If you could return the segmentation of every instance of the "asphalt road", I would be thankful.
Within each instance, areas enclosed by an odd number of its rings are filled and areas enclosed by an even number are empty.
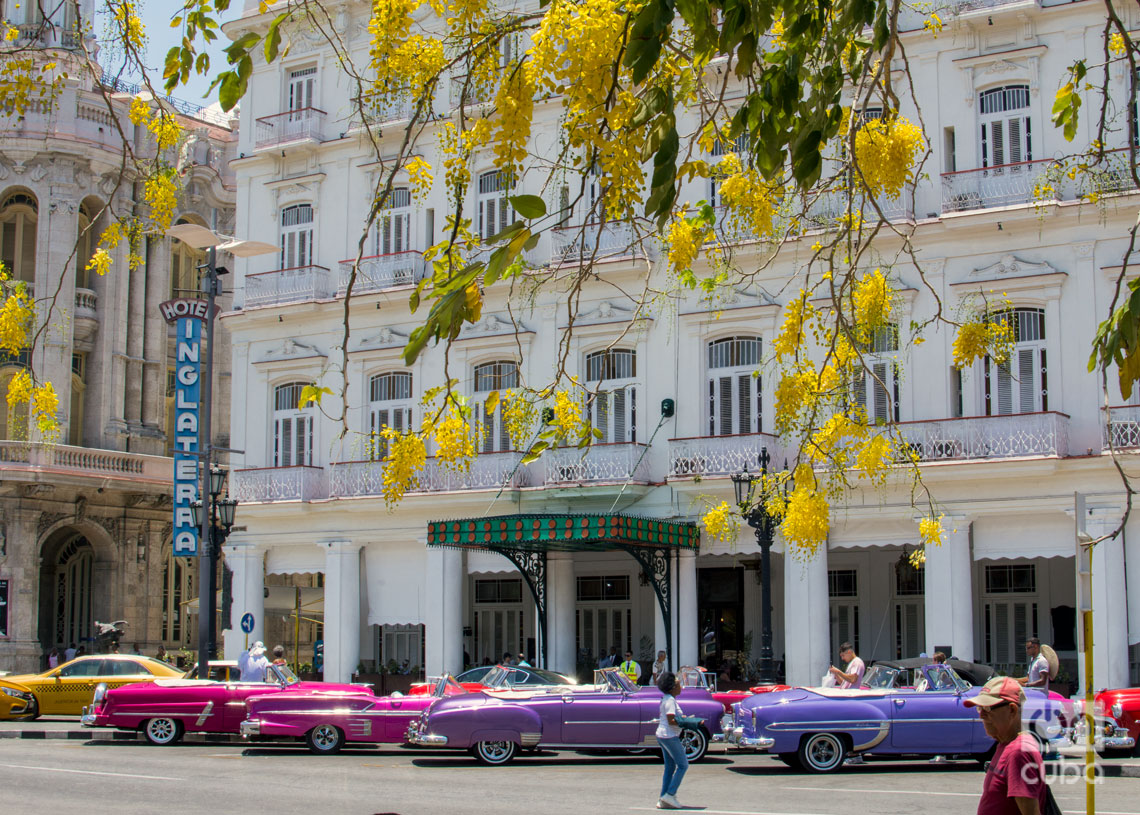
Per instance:
[[[548,752],[520,759],[505,767],[485,768],[464,755],[395,748],[347,749],[338,756],[319,757],[294,747],[199,744],[160,748],[133,742],[0,740],[0,812],[9,815],[28,813],[267,813],[397,813],[403,815],[458,813],[633,813],[654,811],[662,766],[656,757],[598,756]],[[973,761],[947,764],[872,762],[824,777],[794,773],[767,756],[713,754],[689,770],[678,798],[710,815],[890,815],[930,811],[974,814],[982,775]],[[1097,786],[1098,815],[1139,815],[1140,779],[1110,778]],[[1065,813],[1084,813],[1084,786],[1056,780],[1054,791]]]

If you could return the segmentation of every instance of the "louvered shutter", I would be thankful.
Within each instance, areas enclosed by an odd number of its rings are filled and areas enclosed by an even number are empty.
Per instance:
[[[886,363],[880,362],[873,365],[874,378],[873,382],[874,392],[874,421],[890,421],[889,405],[890,400],[888,392],[884,384],[888,383]]]
[[[487,410],[486,401],[480,405],[480,410],[482,417],[482,452],[487,453],[492,453],[495,449],[495,412]]]
[[[293,424],[290,418],[285,418],[280,421],[281,427],[281,438],[282,460],[278,466],[287,467],[292,465],[293,435]]]
[[[626,389],[620,389],[613,392],[613,442],[620,443],[627,441],[627,405],[628,395]]]
[[[1007,362],[1001,362],[996,367],[997,415],[1010,415],[1013,411],[1013,385],[1012,376]]]
[[[1037,388],[1036,384],[1035,357],[1034,349],[1020,349],[1018,353],[1019,371],[1019,382],[1020,410],[1024,413],[1034,412],[1036,408],[1035,399]]]
[[[387,457],[388,453],[388,440],[381,435],[382,430],[389,422],[389,412],[386,410],[373,410],[371,413],[371,425],[370,429],[373,446],[373,457],[382,459]]]
[[[733,411],[732,382],[732,377],[719,377],[719,392],[718,409],[720,429],[719,427],[719,435],[732,435],[732,415]]]
[[[865,370],[860,369],[855,373],[853,384],[853,398],[856,405],[866,409],[867,405],[867,400],[866,379],[867,375]]]
[[[609,392],[605,391],[599,391],[596,395],[593,401],[593,426],[597,429],[601,431],[602,435],[600,439],[600,443],[609,443],[611,440],[610,433],[609,410]]]
[[[748,374],[737,375],[737,403],[739,408],[736,432],[742,434],[751,432],[752,424],[752,384],[755,378]]]

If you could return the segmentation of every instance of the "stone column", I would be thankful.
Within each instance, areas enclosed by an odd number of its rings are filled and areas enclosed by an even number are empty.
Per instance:
[[[65,417],[59,439],[67,444],[70,418],[72,326],[71,316],[75,308],[75,289],[74,260],[69,261],[78,233],[78,207],[77,192],[69,187],[61,187],[52,184],[50,200],[41,200],[37,225],[36,267],[34,288],[36,299],[56,297],[47,330],[43,336],[33,364],[41,381],[50,381],[59,399],[60,414]],[[48,312],[42,301],[37,310],[37,319],[42,321]],[[29,438],[37,438],[36,430],[29,425]]]
[[[1092,562],[1093,624],[1093,685],[1096,689],[1129,687],[1128,642],[1128,629],[1125,578],[1124,543],[1121,537],[1103,541],[1094,547]],[[1090,507],[1085,524],[1086,530],[1094,539],[1111,532],[1119,522],[1122,514],[1121,507]],[[1083,656],[1078,656],[1082,690],[1085,685]]]
[[[925,584],[925,652],[930,653],[941,646],[949,646],[953,653],[946,654],[968,661],[974,661],[974,627],[973,618],[974,600],[972,588],[972,563],[970,547],[970,520],[964,516],[944,516],[943,521],[945,536],[941,546],[926,546]]]
[[[224,653],[227,660],[236,660],[245,649],[247,636],[241,629],[241,617],[248,612],[254,616],[254,627],[248,638],[249,644],[264,639],[264,550],[255,543],[232,539],[223,547],[226,566],[233,572],[232,585],[232,601],[230,629],[224,632]]]
[[[698,658],[699,633],[698,629],[696,552],[689,550],[683,550],[678,553],[677,568],[677,589],[675,597],[674,613],[676,617],[676,625],[677,637],[674,644],[679,661],[678,666],[696,666]]]
[[[169,281],[171,248],[169,238],[152,238],[149,252],[143,320],[144,331],[142,353],[143,359],[143,382],[141,419],[146,451],[160,456],[165,452],[164,433],[167,348],[168,342],[167,326],[159,310],[160,303],[164,301],[170,289]],[[225,365],[227,361],[215,359],[215,366]]]
[[[575,609],[576,597],[572,553],[550,552],[547,557],[547,629],[548,641],[547,645],[548,669],[573,676],[576,670],[575,635]]]
[[[1128,618],[1128,642],[1130,646],[1140,643],[1140,523],[1132,519],[1129,524],[1125,535],[1126,561],[1126,585],[1130,588],[1126,600],[1126,606]]]
[[[810,560],[801,562],[786,554],[784,560],[786,682],[792,685],[817,686],[831,663],[830,646],[830,612],[827,573],[827,552],[824,544]]]
[[[446,672],[459,673],[462,665],[462,590],[463,568],[462,553],[455,550],[432,547],[427,549],[426,596],[438,599],[434,602],[429,601],[425,610],[425,670],[427,675],[438,675]]]
[[[349,540],[334,540],[320,543],[326,554],[324,605],[324,679],[328,682],[349,682],[359,662],[360,620],[360,544]]]
[[[654,621],[654,641],[655,645],[653,658],[656,662],[657,655],[657,651],[667,651],[666,667],[670,666],[670,659],[674,656],[668,653],[667,627],[661,609],[657,596],[655,593],[653,597]],[[675,660],[672,667],[676,667]]]
[[[9,509],[5,510],[3,519],[4,547],[7,557],[4,563],[4,576],[9,578],[8,639],[1,643],[4,667],[13,673],[34,672],[41,670],[41,658],[42,648],[39,640],[40,584],[40,552],[37,537],[37,522],[41,513],[35,509]]]

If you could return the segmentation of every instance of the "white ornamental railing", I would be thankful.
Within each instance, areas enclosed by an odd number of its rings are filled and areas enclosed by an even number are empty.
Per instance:
[[[357,268],[356,280],[353,285],[353,293],[358,294],[418,283],[424,277],[425,267],[422,253],[413,251],[363,257]],[[340,276],[338,296],[342,296],[346,292],[354,261],[346,260],[340,262]]]
[[[646,445],[638,443],[612,443],[608,444],[595,444],[583,449],[575,447],[560,448],[544,453],[543,458],[546,468],[545,484],[576,484],[600,482],[648,482],[648,460],[644,453]]]
[[[309,466],[292,466],[288,467],[256,468],[233,470],[231,481],[231,497],[243,503],[260,503],[282,501],[310,501],[326,498],[328,492],[324,468]]]
[[[1047,172],[1055,163],[1052,158],[942,174],[942,203],[944,212],[957,212],[1030,203],[1036,200],[1059,200],[1066,196],[1047,189],[1051,182]]]
[[[1102,409],[1102,419],[1103,441],[1104,450],[1117,449],[1133,449],[1140,448],[1140,405],[1110,407],[1107,411]]]
[[[318,142],[322,140],[322,129],[326,113],[322,110],[309,107],[260,118],[256,120],[255,148],[275,147],[292,142],[310,140]]]
[[[951,4],[952,10],[958,14],[962,14],[974,11],[980,11],[996,9],[1005,6],[1015,5],[1022,6],[1030,5],[1041,6],[1040,0],[960,0]]]
[[[905,187],[896,198],[879,197],[876,201],[880,209],[875,210],[875,204],[858,196],[852,201],[850,197],[840,192],[826,192],[815,198],[808,207],[808,211],[805,219],[809,228],[814,227],[829,228],[846,215],[852,205],[858,206],[863,221],[878,222],[880,211],[885,219],[890,222],[913,220],[913,190]]]
[[[502,487],[509,489],[531,485],[534,476],[529,466],[519,466],[521,454],[514,452],[486,453],[475,456],[466,472],[457,472],[432,458],[428,459],[415,487],[409,491],[415,493],[472,490],[496,490]],[[383,494],[384,461],[356,461],[335,463],[330,466],[329,481],[329,496],[335,498],[379,496]]]
[[[670,439],[669,444],[669,478],[687,478],[695,476],[730,475],[747,469],[755,474],[761,470],[759,460],[762,450],[767,449],[770,457],[769,469],[780,469],[782,460],[782,450],[775,436],[765,433]]]
[[[103,476],[121,476],[137,480],[167,482],[173,478],[172,458],[66,445],[45,445],[39,442],[0,441],[0,466],[22,465],[33,470],[87,474]]]
[[[589,224],[582,226],[551,229],[551,260],[553,264],[587,262],[594,260],[613,259],[634,256],[645,256],[645,251],[638,243],[631,223],[627,221],[615,221],[602,224]]]
[[[1068,453],[1068,434],[1069,416],[1058,412],[1033,413],[900,423],[892,428],[901,435],[918,461],[923,462],[963,459],[988,459],[1035,456],[1065,457]]]
[[[321,266],[311,265],[277,270],[269,272],[247,275],[245,279],[245,299],[244,304],[245,308],[324,299],[332,296],[330,270]]]

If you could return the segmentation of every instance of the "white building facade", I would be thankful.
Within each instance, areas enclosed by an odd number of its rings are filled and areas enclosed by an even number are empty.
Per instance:
[[[623,222],[591,227],[574,214],[526,256],[532,266],[579,263],[597,247],[596,281],[583,288],[569,345],[566,371],[607,393],[589,416],[604,438],[587,452],[563,448],[525,466],[493,414],[470,472],[459,476],[430,460],[419,487],[390,510],[381,495],[383,456],[362,441],[379,426],[418,427],[423,392],[445,381],[443,353],[430,347],[409,367],[400,353],[417,320],[406,308],[411,285],[426,273],[421,252],[441,239],[447,203],[439,185],[421,202],[398,190],[367,242],[349,312],[352,329],[344,348],[344,292],[379,170],[333,56],[318,32],[294,32],[288,57],[255,68],[241,114],[237,233],[279,242],[281,257],[237,263],[235,309],[223,319],[233,338],[232,446],[245,451],[233,476],[239,523],[225,549],[235,588],[233,614],[265,618],[264,581],[286,574],[322,575],[326,679],[336,680],[395,661],[437,672],[522,652],[567,673],[589,667],[612,647],[644,660],[671,641],[674,665],[755,658],[760,648],[759,546],[746,526],[735,541],[668,550],[668,615],[656,600],[661,583],[627,552],[568,547],[547,554],[539,611],[525,575],[501,553],[430,546],[429,524],[437,521],[611,514],[689,524],[733,492],[729,475],[756,464],[764,447],[778,465],[788,453],[773,431],[775,376],[768,349],[814,237],[791,243],[755,279],[711,303],[688,293],[659,298],[660,308],[635,310],[621,291],[668,285],[663,253]],[[772,573],[775,656],[790,683],[816,684],[847,639],[865,659],[909,657],[941,650],[1018,673],[1031,635],[1054,645],[1074,686],[1078,679],[1074,492],[1087,496],[1087,532],[1098,536],[1120,522],[1124,492],[1106,448],[1110,435],[1126,460],[1140,447],[1140,406],[1123,406],[1118,394],[1108,423],[1097,378],[1086,369],[1092,334],[1108,308],[1139,198],[1128,181],[1090,205],[1065,188],[1041,204],[1033,191],[1053,158],[1073,149],[1049,123],[1055,81],[1075,59],[1100,55],[1103,14],[1089,3],[994,2],[977,11],[964,5],[937,39],[918,28],[906,35],[911,67],[933,153],[913,198],[888,214],[913,237],[927,282],[908,261],[888,267],[901,288],[900,327],[933,313],[936,294],[949,314],[975,293],[1010,302],[1016,326],[1015,370],[985,361],[960,374],[951,365],[952,332],[944,327],[917,343],[883,341],[862,394],[872,418],[899,425],[944,516],[947,537],[918,571],[903,565],[919,538],[908,482],[901,475],[884,489],[853,493],[833,514],[827,549],[807,562],[786,555],[777,540]],[[549,380],[568,330],[565,294],[545,287],[511,308],[498,284],[489,288],[481,322],[466,327],[451,349],[447,370],[467,396]],[[1125,534],[1098,547],[1094,560],[1096,687],[1136,683],[1140,649],[1140,521],[1129,521]],[[490,225],[506,206],[489,155],[475,159],[468,209]],[[364,49],[367,3],[336,4],[334,19],[353,49]],[[297,408],[300,389],[313,381],[337,389],[344,360],[349,390],[315,407]],[[400,109],[377,113],[383,156],[394,155],[403,137]],[[557,100],[536,103],[536,143],[556,143]],[[271,19],[251,3],[228,31],[263,30]],[[883,231],[874,247],[885,268],[901,247],[898,237]],[[437,117],[454,116],[453,83],[435,101]],[[708,199],[710,192],[696,182],[680,191],[680,201]],[[753,251],[744,240],[733,251],[744,269]],[[241,651],[241,633],[227,637],[227,656]],[[1076,143],[1089,143],[1093,132],[1086,117]]]

